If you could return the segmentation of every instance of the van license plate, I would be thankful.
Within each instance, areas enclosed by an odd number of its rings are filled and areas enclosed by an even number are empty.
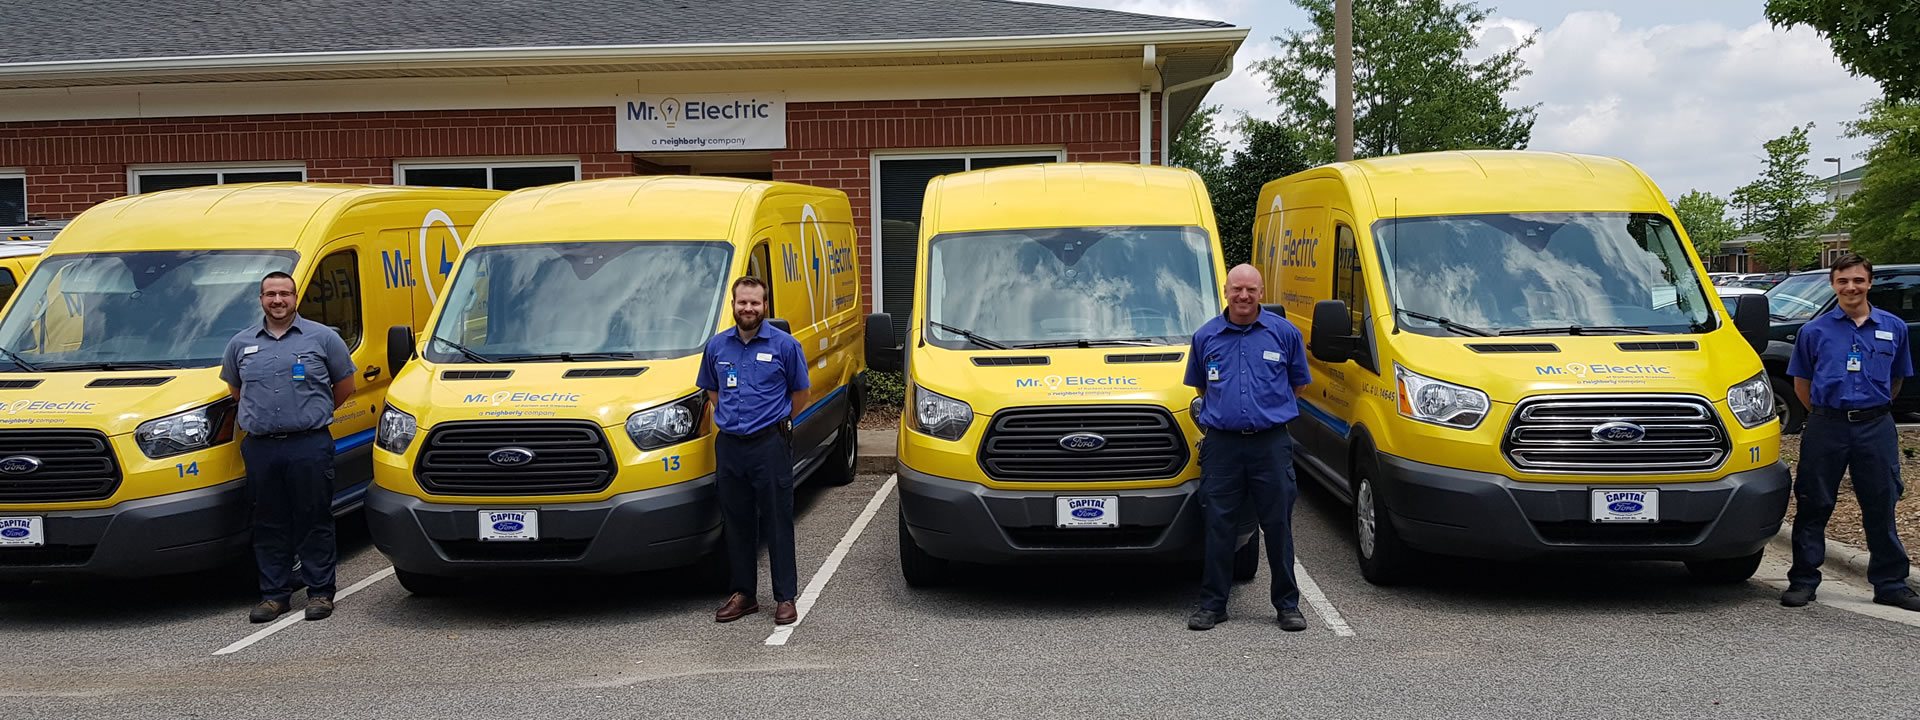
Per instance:
[[[1655,523],[1659,521],[1659,493],[1657,489],[1606,489],[1591,491],[1591,516],[1594,523]]]
[[[44,545],[44,519],[37,516],[25,516],[23,517],[0,517],[0,547],[38,547]]]
[[[1071,496],[1056,498],[1057,528],[1115,528],[1118,524],[1118,496]]]
[[[535,541],[539,539],[538,510],[483,510],[478,513],[479,523],[479,538],[483,541]]]

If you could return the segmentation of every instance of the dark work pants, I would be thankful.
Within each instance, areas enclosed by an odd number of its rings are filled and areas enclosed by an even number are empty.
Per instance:
[[[1825,530],[1836,503],[1843,472],[1850,469],[1852,485],[1863,515],[1863,527],[1870,555],[1868,578],[1879,596],[1904,588],[1910,570],[1908,556],[1895,529],[1894,510],[1903,493],[1894,419],[1884,414],[1872,420],[1851,423],[1841,418],[1810,415],[1800,437],[1800,461],[1794,489],[1797,507],[1793,525],[1793,563],[1788,575],[1791,586],[1816,587],[1822,578],[1819,568],[1825,559]]]
[[[1270,599],[1277,610],[1298,609],[1299,592],[1295,579],[1291,515],[1298,493],[1292,461],[1293,441],[1284,426],[1255,434],[1216,430],[1207,432],[1199,449],[1202,468],[1201,498],[1205,529],[1205,560],[1200,608],[1224,612],[1229,595],[1239,520],[1250,508],[1257,518],[1265,538],[1273,580]]]
[[[248,493],[252,502],[252,541],[262,599],[289,602],[294,587],[296,556],[300,566],[297,581],[307,588],[309,597],[331,597],[335,594],[336,538],[331,505],[335,475],[333,438],[325,429],[287,435],[282,438],[249,435],[243,440],[242,451],[246,469]]]
[[[777,432],[767,432],[751,440],[723,433],[718,434],[715,443],[718,493],[725,530],[726,546],[730,564],[730,589],[754,597],[757,593],[758,544],[763,535],[767,543],[774,601],[792,601],[798,596],[794,526],[794,482],[788,438]]]

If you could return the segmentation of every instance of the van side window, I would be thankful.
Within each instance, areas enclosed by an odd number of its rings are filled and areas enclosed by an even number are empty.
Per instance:
[[[18,288],[18,283],[11,270],[5,269],[0,269],[0,306],[4,304]]]
[[[1363,326],[1363,319],[1366,314],[1366,293],[1364,289],[1364,278],[1353,232],[1347,225],[1336,225],[1334,281],[1332,298],[1344,301],[1349,307],[1357,333]]]
[[[309,282],[309,286],[298,308],[300,316],[335,329],[350,349],[358,347],[362,336],[361,297],[358,276],[357,254],[350,249],[329,255],[320,262]]]
[[[747,270],[747,275],[758,278],[767,283],[765,319],[771,319],[779,317],[774,308],[773,278],[771,273],[770,244],[763,240],[756,245],[749,258],[749,266]]]

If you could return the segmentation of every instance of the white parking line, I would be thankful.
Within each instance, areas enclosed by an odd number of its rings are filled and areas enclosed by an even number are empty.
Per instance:
[[[1303,566],[1296,560],[1294,567],[1295,575],[1303,597],[1336,635],[1342,637],[1352,637],[1355,633],[1335,608]]]
[[[285,628],[302,621],[304,617],[303,611],[295,609],[274,623],[248,636],[213,653],[216,656],[231,654],[247,648]],[[395,571],[391,565],[381,570],[337,593],[335,597],[336,601],[343,599],[385,578],[393,575]]]
[[[777,627],[764,644],[770,646],[784,646],[796,628],[805,620],[810,610],[852,546],[872,520],[897,482],[897,474],[888,478],[856,519],[799,596],[796,603],[797,617],[793,624]]]

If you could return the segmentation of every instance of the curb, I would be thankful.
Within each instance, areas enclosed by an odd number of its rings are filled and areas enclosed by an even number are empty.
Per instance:
[[[1826,543],[1826,560],[1823,564],[1823,569],[1842,569],[1860,579],[1866,579],[1871,554],[1867,551],[1827,538]],[[1792,543],[1791,539],[1792,525],[1791,517],[1783,520],[1781,529],[1769,543],[1785,550],[1791,562],[1792,550]]]
[[[891,475],[897,471],[897,460],[895,451],[897,440],[897,431],[892,429],[882,430],[868,430],[864,429],[859,431],[856,465],[856,474],[868,474]]]

